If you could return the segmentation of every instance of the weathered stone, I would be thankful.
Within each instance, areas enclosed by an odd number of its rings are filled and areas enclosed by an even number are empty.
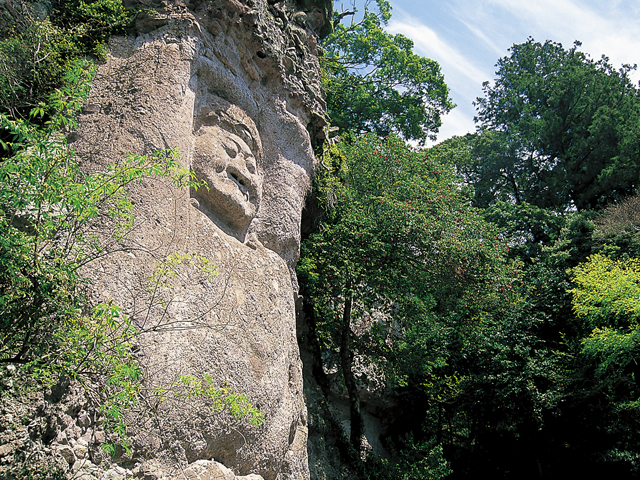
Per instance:
[[[12,452],[12,446],[8,444],[4,444],[6,445],[0,445],[0,458],[3,457],[4,457]]]
[[[89,427],[91,423],[91,421],[87,412],[83,410],[79,412],[77,419],[77,424],[85,429]]]
[[[73,446],[73,451],[75,455],[78,459],[83,459],[87,458],[89,451],[88,446],[88,442],[81,438],[72,444]]]
[[[72,448],[68,445],[62,445],[57,447],[57,450],[60,454],[70,466],[73,466],[77,459],[75,454]]]
[[[99,480],[98,477],[100,476],[101,470],[98,466],[94,465],[91,461],[84,459],[79,459],[72,465],[71,471],[73,475],[71,478],[81,480]]]
[[[213,461],[199,460],[184,470],[184,473],[187,478],[195,480],[234,480],[237,478],[232,471],[220,463]]]
[[[141,332],[137,340],[139,357],[147,372],[147,392],[159,387],[170,388],[181,376],[190,375],[202,380],[208,374],[215,386],[225,385],[246,397],[265,414],[265,424],[256,427],[223,411],[212,411],[206,399],[161,401],[151,393],[145,400],[149,409],[133,412],[128,419],[135,451],[161,462],[150,469],[139,470],[159,478],[172,478],[171,469],[181,464],[198,479],[212,458],[239,474],[268,480],[309,478],[306,454],[306,410],[302,395],[301,363],[295,333],[295,301],[297,290],[293,269],[299,253],[301,211],[316,161],[312,146],[324,124],[316,45],[324,7],[310,1],[301,6],[289,1],[270,6],[266,0],[205,0],[191,3],[167,2],[154,7],[155,13],[138,16],[139,37],[113,39],[110,59],[100,66],[73,145],[86,170],[97,170],[129,153],[147,155],[160,148],[178,148],[182,165],[209,184],[210,189],[188,190],[175,187],[165,180],[148,180],[131,188],[137,222],[125,251],[115,253],[91,265],[87,272],[93,279],[93,302],[112,300],[122,306]],[[148,286],[157,262],[172,253],[204,257],[219,268],[214,280],[190,264],[177,262],[171,289],[156,289],[151,296]],[[77,422],[88,428],[84,417]]]

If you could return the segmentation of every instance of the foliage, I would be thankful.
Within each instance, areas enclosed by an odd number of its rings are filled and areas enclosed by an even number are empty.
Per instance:
[[[132,12],[127,11],[123,5],[122,0],[64,0],[56,3],[52,13],[52,21],[61,28],[67,27],[67,35],[78,50],[95,55],[99,58],[104,58],[106,51],[106,45],[112,35],[124,34],[132,19]]]
[[[60,85],[60,81],[65,69],[64,53],[60,47],[62,42],[59,30],[47,20],[39,22],[32,21],[22,33],[6,38],[0,39],[0,112],[16,117],[26,116],[31,108],[42,102],[43,103],[53,90]]]
[[[561,44],[550,41],[541,44],[530,38],[525,43],[512,46],[510,55],[499,60],[496,80],[491,86],[487,81],[483,86],[485,96],[477,100],[478,118],[482,127],[475,140],[476,155],[471,161],[470,170],[481,176],[475,181],[486,187],[493,180],[499,180],[500,194],[541,207],[562,211],[573,206],[579,210],[600,207],[610,201],[619,199],[631,193],[640,173],[637,161],[640,132],[638,125],[640,107],[638,93],[628,76],[633,67],[624,64],[618,71],[610,65],[606,56],[596,62],[577,49],[581,45],[577,41],[571,49],[565,50]]]
[[[640,337],[640,329],[636,323],[627,330],[607,327],[596,327],[587,338],[583,339],[582,344],[582,354],[601,360],[595,373],[600,376],[609,373],[613,370],[626,367],[634,361],[638,355],[638,348]]]
[[[89,390],[94,389],[96,380],[101,386],[95,393],[100,400],[106,424],[124,441],[126,430],[124,412],[135,405],[140,395],[143,372],[132,352],[135,339],[142,334],[141,326],[111,301],[91,306],[85,295],[86,269],[92,261],[118,251],[128,251],[127,239],[133,223],[133,205],[128,197],[127,186],[146,177],[168,177],[176,186],[197,188],[203,185],[192,180],[192,174],[181,166],[175,150],[158,151],[150,156],[130,156],[100,172],[88,174],[80,170],[75,155],[60,133],[75,127],[74,115],[79,111],[88,92],[92,71],[86,63],[80,62],[64,77],[65,85],[53,95],[47,108],[34,108],[30,115],[35,118],[50,115],[42,127],[2,114],[0,123],[6,134],[2,146],[13,155],[0,162],[0,228],[4,233],[0,241],[0,363],[21,366],[15,376],[14,391],[18,393],[50,386],[64,376],[78,380]],[[171,300],[162,294],[162,290],[172,288],[171,282],[179,265],[186,264],[211,280],[217,269],[205,258],[189,254],[172,254],[159,262],[154,275],[149,281],[149,310],[160,304],[166,307]],[[202,382],[189,377],[180,379],[180,386],[187,397],[205,396],[214,401],[214,411],[225,407],[235,416],[247,417],[258,426],[264,418],[243,396],[226,389],[214,389],[208,380]]]
[[[577,286],[569,292],[573,294],[573,310],[577,316],[585,321],[587,328],[592,329],[603,327],[623,327],[636,324],[640,316],[640,260],[636,259],[623,260],[614,260],[599,254],[589,257],[587,262],[577,267],[572,270],[572,280]]]
[[[79,169],[72,151],[59,132],[75,126],[74,117],[88,93],[92,69],[80,61],[64,78],[65,86],[51,97],[51,111],[57,112],[41,128],[22,120],[12,120],[4,114],[0,117],[0,124],[11,141],[3,142],[3,148],[13,153],[0,164],[0,226],[4,234],[0,242],[0,363],[20,365],[24,388],[40,388],[52,385],[61,375],[85,381],[95,375],[107,375],[110,397],[105,405],[111,409],[132,402],[139,387],[140,370],[130,353],[134,329],[130,321],[117,306],[108,303],[91,307],[84,298],[82,268],[94,259],[121,247],[132,220],[132,205],[127,197],[126,186],[144,176],[170,176],[179,184],[188,183],[191,175],[180,167],[174,151],[158,152],[152,157],[129,157],[119,165],[112,165],[104,172],[84,175]],[[107,226],[112,234],[102,238],[96,228],[100,225]],[[32,117],[41,116],[42,110],[37,108],[32,111]]]
[[[400,448],[393,450],[397,459],[394,463],[374,456],[366,461],[367,480],[415,480],[419,479],[432,480],[439,480],[445,478],[452,473],[449,463],[444,457],[442,445],[436,445],[434,441],[416,442],[410,433],[400,443]]]
[[[332,199],[333,204],[320,231],[304,243],[299,271],[307,287],[313,291],[313,301],[319,310],[335,311],[333,307],[340,305],[347,291],[353,292],[360,305],[371,314],[373,310],[388,311],[399,308],[394,302],[401,302],[403,311],[429,315],[433,312],[441,316],[454,315],[459,306],[466,303],[470,313],[481,304],[490,304],[500,293],[488,294],[473,301],[458,294],[472,287],[501,292],[509,281],[499,276],[490,276],[501,270],[500,252],[506,251],[506,245],[496,239],[495,233],[468,204],[466,193],[457,187],[453,169],[437,160],[437,149],[425,154],[413,152],[394,136],[382,142],[370,136],[334,147],[332,154],[337,175],[341,180],[336,184],[331,174],[319,187],[325,199]],[[482,281],[493,277],[493,285],[483,285]]]
[[[227,408],[235,419],[246,418],[252,426],[259,426],[265,422],[265,416],[254,406],[249,401],[245,395],[236,393],[226,386],[220,387],[215,386],[212,377],[205,375],[203,379],[199,379],[191,375],[182,376],[168,388],[170,389],[159,388],[156,392],[160,401],[167,401],[169,394],[175,399],[188,400],[194,398],[205,398],[212,402],[211,410],[215,412]]]
[[[595,444],[590,447],[598,461],[606,465],[619,465],[627,471],[637,473],[640,469],[637,433],[640,423],[640,406],[638,402],[640,371],[638,364],[639,344],[638,312],[640,307],[638,280],[640,273],[640,264],[637,259],[617,260],[598,254],[590,256],[587,261],[572,270],[572,279],[576,286],[571,290],[573,310],[581,324],[581,333],[568,358],[567,380],[569,384],[567,399],[569,404],[588,413],[583,414],[582,428]]]
[[[319,335],[326,368],[337,363],[349,397],[357,397],[359,387],[381,388],[395,396],[400,413],[384,446],[398,445],[388,463],[369,457],[372,478],[400,477],[411,470],[400,466],[405,456],[418,466],[430,456],[417,445],[442,448],[442,458],[457,476],[514,476],[557,475],[573,465],[572,473],[614,472],[623,476],[640,471],[637,430],[640,424],[637,308],[637,196],[623,200],[637,183],[639,96],[627,77],[632,67],[612,68],[606,58],[594,61],[574,47],[567,51],[555,42],[537,43],[530,39],[499,61],[496,84],[485,84],[485,98],[478,100],[480,127],[476,134],[451,139],[423,153],[412,152],[393,139],[350,138],[329,150],[316,192],[326,211],[321,229],[303,244],[299,274]],[[615,201],[599,215],[588,208],[598,208]],[[413,435],[408,443],[398,441],[406,433]]]
[[[132,12],[128,12],[123,6],[121,0],[96,0],[92,1],[66,0],[56,2],[52,14],[42,19],[30,2],[23,0],[22,5],[23,16],[20,29],[3,30],[0,39],[0,112],[16,118],[28,118],[31,110],[37,106],[42,109],[49,105],[48,100],[50,95],[64,84],[64,76],[74,61],[90,55],[103,60],[106,55],[106,46],[111,35],[124,33],[132,18]],[[50,113],[55,116],[55,106]]]
[[[543,246],[551,244],[559,237],[568,219],[566,215],[560,215],[551,210],[541,208],[525,202],[518,204],[507,202],[497,202],[484,210],[484,218],[498,227],[501,237],[508,241],[511,255],[520,257],[523,261],[527,261],[540,255]]]
[[[616,257],[627,258],[633,257],[640,258],[640,196],[637,191],[634,196],[630,197],[619,203],[608,207],[599,217],[594,219],[595,227],[593,234],[593,239],[595,243],[601,246],[601,251],[607,255]]]
[[[573,473],[614,472],[626,475],[640,470],[638,443],[640,369],[637,364],[636,259],[638,250],[637,197],[628,198],[638,182],[640,96],[628,77],[634,67],[613,68],[606,57],[596,61],[579,51],[579,42],[568,50],[551,40],[542,44],[530,39],[499,60],[496,81],[484,84],[484,97],[477,100],[479,128],[475,134],[450,139],[424,153],[411,152],[395,140],[357,139],[343,134],[345,141],[329,149],[316,193],[326,212],[321,228],[304,243],[298,274],[317,328],[326,368],[338,365],[348,397],[357,398],[359,387],[380,388],[394,395],[402,413],[394,421],[394,435],[386,439],[386,447],[411,432],[411,441],[400,446],[389,462],[368,459],[374,479],[403,474],[402,457],[414,454],[415,465],[430,456],[417,445],[439,446],[455,476],[513,476],[558,475],[574,464]],[[367,55],[385,50],[378,32],[389,18],[388,5],[380,3],[378,16],[366,10],[361,22],[344,23],[350,12],[336,13],[336,33],[327,40],[326,85],[332,119],[341,129],[420,139],[392,123],[381,125],[377,118],[394,120],[393,112],[385,116],[383,97],[355,82],[376,74],[376,64]]]
[[[329,170],[319,181],[318,190],[327,207],[326,218],[319,231],[303,243],[298,273],[314,314],[325,358],[337,358],[349,397],[357,399],[357,382],[375,386],[382,381],[404,396],[406,402],[437,409],[452,403],[463,391],[469,368],[460,354],[481,331],[492,329],[503,316],[504,309],[517,299],[517,266],[506,261],[507,244],[498,238],[495,231],[471,205],[467,190],[461,187],[452,167],[441,161],[437,147],[425,152],[414,152],[394,136],[383,141],[368,136],[334,146],[325,160]],[[421,422],[414,421],[410,430],[422,427]],[[352,432],[357,411],[352,409]],[[429,442],[431,438],[416,438],[416,442]]]
[[[593,235],[595,227],[594,220],[596,213],[592,211],[585,211],[583,212],[575,212],[564,216],[564,224],[553,241],[546,245],[542,246],[541,256],[548,264],[564,268],[570,268],[575,266],[579,263],[586,261],[587,257],[598,249],[598,245],[593,240]]]
[[[392,35],[383,30],[391,15],[391,6],[387,0],[376,0],[377,12],[371,10],[366,2],[361,21],[354,21],[357,10],[346,12],[334,12],[334,31],[323,40],[324,55],[321,59],[323,70],[323,81],[331,123],[344,131],[351,131],[357,134],[373,132],[382,137],[392,133],[399,135],[407,140],[425,141],[427,137],[434,138],[441,124],[441,116],[453,108],[444,79],[436,62],[413,53],[413,41],[400,34]],[[350,23],[343,21],[347,16],[352,18]]]
[[[119,165],[110,165],[105,172],[84,175],[79,169],[72,151],[57,132],[75,123],[71,115],[77,111],[88,91],[87,69],[80,65],[65,77],[67,86],[55,94],[51,105],[59,111],[42,130],[22,120],[12,120],[3,115],[0,120],[3,128],[13,139],[3,144],[15,154],[0,164],[0,220],[4,234],[0,245],[0,258],[2,274],[0,304],[3,332],[0,350],[3,362],[38,365],[47,368],[78,369],[82,354],[67,359],[59,350],[70,339],[57,337],[69,332],[69,320],[85,323],[89,329],[107,319],[117,319],[120,315],[115,307],[104,307],[89,313],[82,311],[83,303],[79,289],[83,281],[79,273],[81,268],[93,259],[120,247],[132,220],[132,203],[127,199],[126,185],[145,176],[171,176],[180,185],[190,180],[190,173],[179,166],[175,151],[158,152],[152,157],[130,156]],[[101,241],[94,228],[101,221],[109,224],[112,235]],[[72,100],[65,99],[70,93]]]
[[[454,137],[441,143],[440,147],[456,166],[458,172],[468,184],[474,187],[474,205],[483,208],[502,202],[518,205],[535,200],[530,196],[535,188],[536,177],[530,174],[533,169],[532,158],[524,160],[519,157],[519,153],[505,132],[482,129],[474,134],[468,134],[462,137]]]

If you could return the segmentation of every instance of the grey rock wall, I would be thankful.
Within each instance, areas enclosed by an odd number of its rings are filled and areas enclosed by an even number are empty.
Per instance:
[[[90,294],[93,302],[112,300],[122,306],[140,330],[137,355],[145,368],[145,386],[151,393],[158,387],[168,387],[182,375],[211,376],[213,383],[246,395],[265,415],[266,422],[257,428],[224,412],[211,412],[205,401],[156,402],[150,393],[129,416],[129,430],[139,474],[155,478],[173,478],[179,470],[192,472],[187,478],[219,478],[212,470],[228,468],[236,475],[259,475],[266,480],[307,479],[307,415],[302,392],[302,367],[296,339],[295,304],[298,289],[292,271],[299,254],[301,212],[316,162],[312,147],[322,136],[324,105],[321,94],[317,56],[318,33],[326,29],[327,2],[268,2],[264,0],[214,0],[196,2],[137,3],[146,8],[137,18],[138,36],[113,39],[110,57],[98,70],[73,145],[86,170],[96,170],[128,153],[149,154],[157,149],[178,147],[181,164],[211,185],[209,192],[176,188],[164,180],[147,180],[131,190],[137,219],[126,249],[92,264],[87,271],[93,281]],[[214,280],[186,264],[177,265],[172,287],[150,292],[148,285],[156,264],[174,253],[207,258],[219,270]]]

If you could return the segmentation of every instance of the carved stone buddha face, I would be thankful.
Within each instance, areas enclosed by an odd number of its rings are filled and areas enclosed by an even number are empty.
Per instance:
[[[226,232],[243,241],[248,227],[258,211],[262,194],[262,176],[259,164],[262,153],[261,141],[255,124],[241,108],[213,95],[207,95],[197,112],[194,125],[195,131],[195,141],[192,167],[197,179],[206,182],[209,188],[201,187],[193,194],[200,203],[200,208],[212,218]]]

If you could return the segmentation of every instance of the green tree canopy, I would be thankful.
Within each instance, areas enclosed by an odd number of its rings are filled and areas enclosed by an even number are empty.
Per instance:
[[[434,138],[441,124],[441,116],[454,108],[438,63],[413,53],[413,41],[400,34],[393,35],[383,31],[392,13],[388,0],[376,0],[378,12],[372,12],[366,5],[361,21],[346,23],[343,19],[354,16],[357,12],[334,12],[334,31],[323,40],[325,55],[322,59],[324,71],[323,81],[331,124],[343,130],[360,134],[373,132],[383,137],[391,133],[399,135],[405,139],[424,142],[427,137]]]
[[[330,155],[332,172],[320,180],[320,195],[330,207],[320,230],[303,243],[298,273],[314,315],[324,352],[334,357],[341,368],[352,407],[352,444],[359,446],[359,412],[357,387],[353,365],[355,353],[383,373],[390,385],[438,398],[451,398],[460,380],[454,367],[445,370],[451,351],[459,351],[465,336],[491,311],[508,302],[517,272],[505,263],[506,244],[497,238],[495,231],[470,204],[466,189],[460,187],[454,169],[440,160],[437,149],[427,152],[413,152],[399,138],[391,136],[384,141],[370,136],[334,146]]]
[[[629,72],[635,68],[624,64],[618,71],[609,64],[606,56],[596,62],[578,49],[579,41],[568,51],[561,44],[549,41],[542,44],[530,38],[524,43],[511,46],[510,55],[499,59],[496,81],[483,83],[484,97],[477,99],[478,121],[482,129],[473,140],[473,156],[466,167],[474,183],[483,188],[494,184],[492,193],[500,197],[510,196],[516,202],[525,201],[537,206],[559,210],[574,207],[580,210],[598,207],[632,193],[640,176],[640,165],[637,161],[640,150],[640,103],[637,90],[629,78]]]

